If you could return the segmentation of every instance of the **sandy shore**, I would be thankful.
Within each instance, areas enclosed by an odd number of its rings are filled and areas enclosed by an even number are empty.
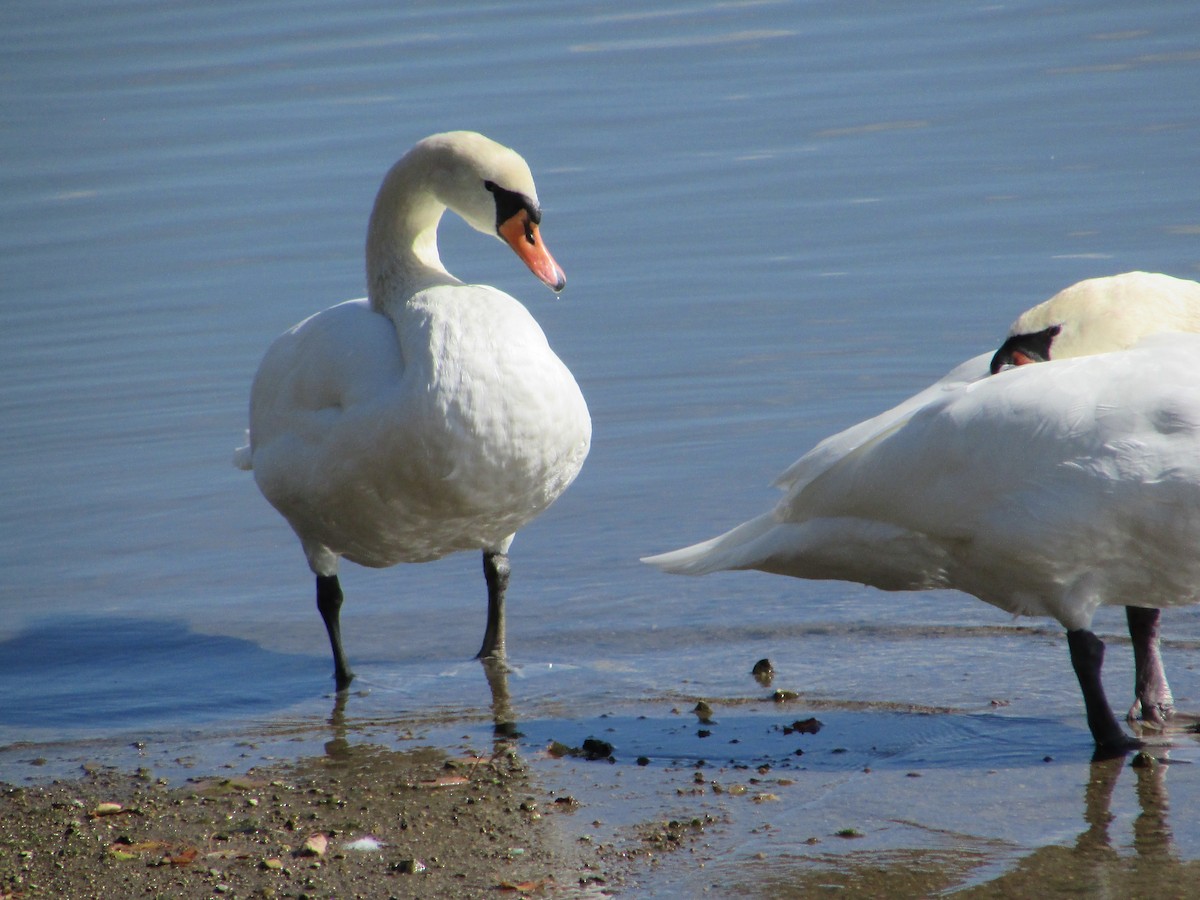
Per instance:
[[[602,896],[620,855],[607,857],[594,844],[569,838],[554,822],[575,803],[568,796],[547,797],[531,781],[526,767],[515,753],[502,751],[487,757],[454,757],[433,749],[403,751],[360,745],[296,763],[256,769],[235,777],[200,777],[174,788],[146,771],[130,773],[94,766],[78,778],[44,785],[0,788],[0,897],[167,897],[364,898],[419,897],[474,898],[487,895]]]
[[[329,716],[290,718],[230,730],[76,742],[14,744],[0,749],[6,784],[0,783],[0,898],[385,898],[770,896],[798,900],[838,893],[842,896],[1075,896],[1117,889],[1132,896],[1191,897],[1200,862],[1200,831],[1187,811],[1200,802],[1200,740],[1189,726],[1153,739],[1146,753],[1115,760],[1092,761],[1089,736],[1074,716],[1062,719],[928,707],[827,700],[765,689],[744,698],[665,697],[604,711],[549,708],[515,719],[502,690],[491,708],[384,716],[392,698],[340,697]]]

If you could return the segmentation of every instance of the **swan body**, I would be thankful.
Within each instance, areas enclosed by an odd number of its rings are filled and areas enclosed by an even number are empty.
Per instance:
[[[1013,614],[1053,617],[1073,635],[1090,635],[1091,618],[1101,605],[1132,606],[1130,628],[1147,631],[1134,711],[1157,723],[1170,713],[1170,695],[1157,653],[1157,609],[1200,602],[1200,367],[1200,335],[1186,332],[1200,330],[1200,284],[1144,272],[1077,284],[1019,318],[1000,351],[970,359],[929,388],[887,412],[823,441],[789,468],[777,482],[785,494],[774,509],[710,541],[645,559],[666,572],[697,575],[725,569],[754,569],[803,578],[853,581],[890,591],[951,588],[964,591]],[[1093,733],[1100,745],[1122,746],[1127,740],[1100,701],[1084,687]],[[1083,637],[1076,636],[1072,657],[1099,652]],[[1114,305],[1129,327],[1112,328]]]
[[[787,495],[773,510],[720,537],[649,561],[673,573],[700,574],[725,569],[755,569],[805,578],[855,581],[886,590],[961,589],[1013,614],[1051,616],[1068,628],[1087,627],[1098,605],[1125,605],[1133,595],[1141,605],[1160,607],[1196,602],[1200,594],[1200,431],[1200,335],[1154,337],[1119,355],[1074,358],[1014,369],[941,389],[814,476],[787,483]],[[986,373],[987,354],[973,362]]]
[[[494,287],[464,284],[444,270],[437,253],[436,228],[445,209],[453,209],[478,230],[503,238],[539,278],[557,291],[566,280],[539,238],[540,209],[528,167],[516,153],[475,133],[455,132],[426,138],[396,164],[384,179],[371,217],[367,241],[368,298],[337,304],[300,322],[277,339],[262,360],[250,393],[250,443],[234,460],[253,471],[258,488],[295,530],[317,581],[318,604],[329,630],[339,688],[352,678],[340,647],[338,563],[341,558],[372,568],[432,560],[457,551],[482,549],[489,590],[489,621],[481,657],[504,655],[503,598],[508,572],[507,551],[515,532],[543,511],[574,481],[589,451],[591,426],[586,403],[570,371],[551,349],[540,327],[521,303]]]

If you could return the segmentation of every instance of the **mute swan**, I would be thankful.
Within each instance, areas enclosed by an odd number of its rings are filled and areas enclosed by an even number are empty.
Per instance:
[[[696,575],[728,569],[754,569],[802,578],[848,580],[887,590],[959,589],[1013,614],[1050,616],[1064,625],[1094,740],[1103,751],[1121,751],[1137,744],[1122,731],[1109,707],[1100,679],[1104,645],[1089,629],[1100,605],[1125,605],[1135,653],[1135,701],[1129,715],[1159,726],[1174,711],[1158,648],[1159,609],[1200,602],[1200,337],[1200,313],[1200,284],[1157,274],[1129,273],[1080,282],[1019,317],[999,351],[973,358],[903,404],[821,442],[776,481],[786,495],[773,510],[711,540],[643,560],[667,572]]]
[[[299,538],[316,581],[317,604],[328,633],[339,691],[353,679],[340,642],[340,557],[371,568],[432,560],[456,551],[482,549],[489,615],[479,658],[503,658],[505,651],[504,602],[509,573],[508,550],[516,531],[547,508],[574,481],[590,448],[591,423],[585,401],[570,371],[551,350],[539,325],[516,299],[490,286],[465,284],[448,273],[439,258],[435,233],[447,207],[477,230],[502,238],[539,279],[558,293],[566,280],[538,234],[541,212],[530,169],[517,153],[473,132],[449,132],[422,139],[385,175],[370,217],[366,243],[367,298],[343,302],[307,318],[276,339],[262,360],[251,389],[249,445],[236,452],[235,464],[252,471],[263,496],[285,517]]]

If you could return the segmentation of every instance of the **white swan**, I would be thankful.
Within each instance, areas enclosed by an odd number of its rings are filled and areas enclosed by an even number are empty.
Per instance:
[[[824,440],[787,470],[776,483],[786,494],[773,510],[712,540],[644,560],[667,572],[696,575],[726,569],[755,569],[804,578],[854,581],[886,590],[959,589],[1014,614],[1051,616],[1064,625],[1094,738],[1103,750],[1132,747],[1108,706],[1099,678],[1104,646],[1089,628],[1100,605],[1126,605],[1135,652],[1137,698],[1130,713],[1160,726],[1173,704],[1158,652],[1158,609],[1200,601],[1200,340],[1200,329],[1200,284],[1156,274],[1131,273],[1079,283],[1021,316],[998,352],[977,357],[894,409]]]
[[[339,690],[354,678],[342,649],[339,622],[342,593],[337,577],[339,557],[373,568],[431,560],[459,550],[482,549],[488,592],[488,622],[479,657],[503,657],[505,649],[504,598],[509,572],[507,552],[515,531],[546,509],[576,477],[590,448],[591,423],[585,401],[571,373],[550,348],[540,327],[520,302],[493,287],[464,284],[445,271],[438,254],[436,230],[446,208],[453,210],[477,230],[503,239],[539,279],[558,292],[566,278],[539,238],[540,206],[528,166],[518,154],[477,133],[451,132],[423,139],[388,171],[373,206],[366,242],[368,298],[340,303],[303,321],[276,339],[261,362],[251,390],[249,444],[235,455],[236,464],[253,472],[261,492],[295,530],[316,578],[318,607],[329,635]]]

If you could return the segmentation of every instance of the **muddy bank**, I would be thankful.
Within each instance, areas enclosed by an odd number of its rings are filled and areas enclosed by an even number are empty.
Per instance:
[[[59,745],[14,745],[0,749],[10,787],[0,784],[0,900],[31,897],[606,897],[680,897],[925,896],[943,891],[975,896],[1077,896],[1121,887],[1136,896],[1192,896],[1200,857],[1200,830],[1187,812],[1200,802],[1200,738],[1190,732],[1159,735],[1144,755],[1093,761],[1090,736],[1073,715],[1062,720],[859,701],[836,703],[789,692],[788,697],[676,698],[606,711],[548,709],[524,716],[442,713],[399,719],[374,717],[366,696],[330,717],[217,736],[197,735]]]
[[[614,857],[605,861],[596,846],[567,837],[554,818],[574,811],[571,798],[543,796],[517,754],[503,749],[486,757],[454,756],[432,749],[401,751],[362,744],[328,755],[223,778],[197,778],[174,788],[145,770],[131,774],[93,765],[78,779],[37,786],[0,788],[0,898],[48,897],[295,898],[479,897],[484,896],[600,896],[606,892]]]

